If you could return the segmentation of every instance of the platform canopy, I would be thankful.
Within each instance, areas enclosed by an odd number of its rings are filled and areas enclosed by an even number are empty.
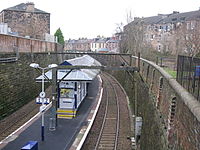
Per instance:
[[[100,71],[99,69],[76,69],[72,70],[68,69],[58,69],[57,72],[57,80],[70,81],[89,81],[93,80]],[[88,55],[83,55],[85,56],[75,58],[73,59],[66,60],[59,65],[63,66],[67,65],[78,66],[101,66],[101,64],[96,60]],[[52,70],[50,70],[45,73],[45,79],[52,80]],[[44,77],[42,75],[36,78],[37,81],[41,81]]]

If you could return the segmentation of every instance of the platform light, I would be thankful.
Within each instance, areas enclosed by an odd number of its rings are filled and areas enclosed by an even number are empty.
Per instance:
[[[39,64],[35,63],[31,63],[29,66],[33,68],[39,68]]]
[[[51,69],[56,67],[59,65],[55,64],[51,64],[44,68],[39,66],[39,64],[35,63],[31,63],[29,66],[33,68],[40,69],[42,70],[42,78],[43,76],[42,81],[42,91],[40,93],[40,97],[43,98],[42,104],[43,105],[39,107],[42,109],[40,109],[42,114],[42,118],[41,131],[41,140],[44,141],[44,111],[46,108],[45,104],[44,103],[45,93],[44,89],[45,91],[44,85],[44,81],[45,75],[44,71],[47,69]]]
[[[49,67],[43,68],[38,65],[40,64],[35,63],[31,63],[29,66],[33,68],[46,69],[51,69],[59,66],[56,64],[51,64],[47,66]]]
[[[58,65],[56,64],[52,64],[48,65],[48,67],[49,69],[58,67]]]

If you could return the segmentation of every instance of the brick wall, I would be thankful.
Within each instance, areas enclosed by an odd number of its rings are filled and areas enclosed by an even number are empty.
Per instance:
[[[15,62],[9,63],[0,63],[0,103],[0,120],[10,114],[14,112],[22,106],[35,98],[38,94],[40,89],[41,89],[40,84],[36,83],[34,79],[39,75],[36,70],[28,66],[32,61],[41,65],[39,66],[45,67],[49,64],[53,63],[57,63],[62,61],[62,55],[56,55],[38,54],[44,52],[61,52],[63,49],[62,45],[56,43],[39,40],[20,37],[0,34],[0,58],[6,58],[15,57],[18,51],[19,55],[19,60]]]
[[[32,39],[15,36],[12,36],[8,35],[0,34],[0,53],[4,53],[9,52],[9,53],[16,52],[16,50],[19,50],[19,52],[50,52],[55,51],[59,49],[60,51],[62,48],[62,46],[56,43],[43,41],[41,40]]]

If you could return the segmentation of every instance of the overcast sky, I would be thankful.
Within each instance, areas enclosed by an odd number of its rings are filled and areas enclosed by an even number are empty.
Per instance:
[[[105,36],[111,36],[115,32],[116,24],[122,22],[126,25],[126,15],[131,11],[133,17],[143,17],[154,16],[160,13],[166,14],[170,13],[174,11],[185,12],[191,11],[198,10],[200,6],[200,0],[31,0],[28,2],[34,2],[36,8],[40,9],[49,13],[51,13],[51,34],[54,34],[56,30],[60,27],[64,35],[65,39],[74,38],[84,37],[93,38],[98,35]],[[21,3],[25,3],[29,1],[23,0],[0,0],[0,11],[7,8],[14,6]]]

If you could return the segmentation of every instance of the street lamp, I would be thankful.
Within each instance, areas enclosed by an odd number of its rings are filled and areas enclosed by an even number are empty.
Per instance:
[[[43,142],[44,140],[44,111],[46,107],[44,103],[44,99],[46,94],[45,95],[44,86],[44,81],[45,75],[44,71],[47,69],[51,69],[56,67],[59,65],[55,64],[52,64],[48,65],[48,67],[43,68],[38,65],[40,64],[32,63],[31,62],[30,67],[38,69],[41,69],[42,71],[42,78],[43,76],[42,81],[42,90],[40,94],[39,95],[41,99],[42,97],[42,107],[41,105],[40,110],[42,114],[42,118],[41,133],[41,138]]]

